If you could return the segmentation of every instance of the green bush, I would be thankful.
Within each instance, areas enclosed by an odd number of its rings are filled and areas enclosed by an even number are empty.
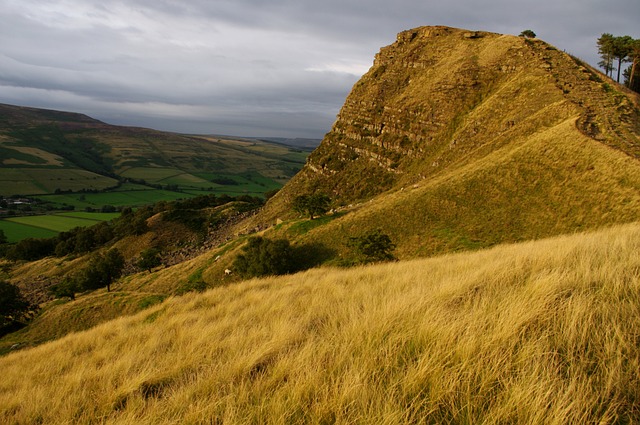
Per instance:
[[[123,274],[124,262],[124,258],[118,249],[114,248],[103,254],[99,253],[93,256],[90,261],[88,266],[81,272],[78,278],[78,283],[84,290],[89,290],[101,288],[106,286],[108,292],[110,289],[110,285]]]
[[[30,304],[23,297],[18,287],[8,282],[0,281],[0,335],[4,334],[5,328],[10,327],[12,323],[18,321],[29,308]]]
[[[162,264],[160,256],[161,251],[157,248],[153,247],[154,248],[148,248],[141,252],[140,258],[137,263],[138,267],[149,272],[155,267],[159,266]]]
[[[330,198],[326,195],[319,193],[315,194],[307,195],[300,195],[293,200],[293,209],[297,212],[309,215],[310,219],[313,220],[315,216],[324,214],[329,210],[330,204]]]
[[[68,297],[72,300],[75,300],[75,294],[81,291],[82,289],[78,281],[66,277],[63,281],[50,287],[49,290],[50,293],[57,298],[64,298]]]
[[[360,236],[351,238],[350,237],[349,246],[355,250],[358,262],[363,263],[372,263],[377,262],[392,261],[396,259],[392,253],[396,246],[391,240],[389,236],[385,234],[379,229]]]
[[[246,278],[251,277],[255,277],[286,274],[295,271],[295,264],[293,252],[288,240],[282,239],[272,240],[260,237],[252,237],[242,249],[242,253],[235,260],[233,264],[234,270],[240,275]]]

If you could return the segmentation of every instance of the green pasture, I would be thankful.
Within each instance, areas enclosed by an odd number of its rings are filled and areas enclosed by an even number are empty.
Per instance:
[[[96,208],[100,208],[105,205],[120,206],[139,206],[146,205],[161,201],[168,201],[193,197],[194,195],[163,190],[158,190],[148,188],[144,190],[130,190],[99,193],[46,195],[37,197],[42,201],[60,205],[71,205],[78,209],[83,209],[87,207]]]
[[[59,232],[67,231],[76,227],[86,227],[97,223],[100,220],[93,220],[81,218],[60,216],[61,215],[40,215],[36,216],[28,216],[8,218],[4,220],[29,226]]]
[[[146,167],[133,167],[119,173],[122,177],[141,180],[144,180],[151,183],[155,183],[167,178],[168,178],[185,173],[183,171],[172,168]]]
[[[0,174],[0,195],[5,196],[9,196],[17,194],[24,195],[32,195],[39,194],[54,193],[56,189],[76,191],[83,190],[103,190],[117,185],[117,180],[90,172],[85,170],[66,168],[26,168],[2,168]]]
[[[107,221],[111,220],[120,216],[119,212],[110,213],[92,212],[82,212],[79,211],[75,212],[70,212],[58,213],[55,215],[66,217],[83,219],[90,220],[98,222],[99,221]]]
[[[67,231],[77,227],[88,227],[96,224],[102,221],[107,221],[119,216],[119,213],[100,213],[78,212],[66,212],[54,214],[31,216],[13,217],[0,220],[0,229],[2,229],[7,237],[9,242],[16,242],[26,238],[47,238],[56,236],[60,232]]]
[[[206,188],[216,186],[211,182],[206,180],[189,173],[184,173],[172,176],[171,176],[158,181],[158,183],[163,184],[172,184],[177,185],[181,187],[187,187]]]
[[[2,230],[11,244],[27,238],[48,238],[56,236],[58,232],[51,230],[14,222],[3,219],[0,222],[0,230]]]

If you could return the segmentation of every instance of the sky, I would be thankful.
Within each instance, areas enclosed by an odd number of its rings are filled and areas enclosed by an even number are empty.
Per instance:
[[[270,0],[0,0],[0,103],[79,112],[111,124],[147,127],[161,130],[197,134],[220,134],[250,137],[287,137],[322,138],[330,129],[353,84],[369,69],[379,48],[393,43],[398,32],[424,25],[440,25],[518,35],[522,30],[531,29],[542,39],[596,66],[598,61],[596,40],[603,32],[640,38],[640,0]]]

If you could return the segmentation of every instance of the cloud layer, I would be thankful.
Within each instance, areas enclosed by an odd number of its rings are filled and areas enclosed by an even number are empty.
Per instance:
[[[0,7],[0,102],[81,112],[114,124],[135,125],[180,132],[229,134],[243,136],[321,137],[327,132],[352,85],[367,70],[380,46],[391,44],[399,31],[423,25],[442,25],[515,34],[525,29],[533,29],[539,37],[592,63],[598,63],[595,41],[604,31],[639,38],[640,1],[634,0],[541,0],[534,2],[495,0],[452,0],[445,2],[418,0],[322,0],[269,0],[183,0],[3,0]]]

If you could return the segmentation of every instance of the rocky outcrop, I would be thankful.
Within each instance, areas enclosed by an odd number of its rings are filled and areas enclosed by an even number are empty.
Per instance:
[[[625,95],[616,94],[604,76],[580,61],[542,41],[507,35],[442,27],[422,27],[399,33],[396,42],[380,50],[370,70],[354,85],[331,130],[311,156],[302,172],[285,188],[275,201],[291,198],[294,193],[322,190],[343,204],[372,196],[397,186],[401,186],[434,176],[447,167],[485,155],[502,146],[577,116],[577,127],[585,134],[637,158],[640,154],[638,139],[639,122],[637,105]]]

